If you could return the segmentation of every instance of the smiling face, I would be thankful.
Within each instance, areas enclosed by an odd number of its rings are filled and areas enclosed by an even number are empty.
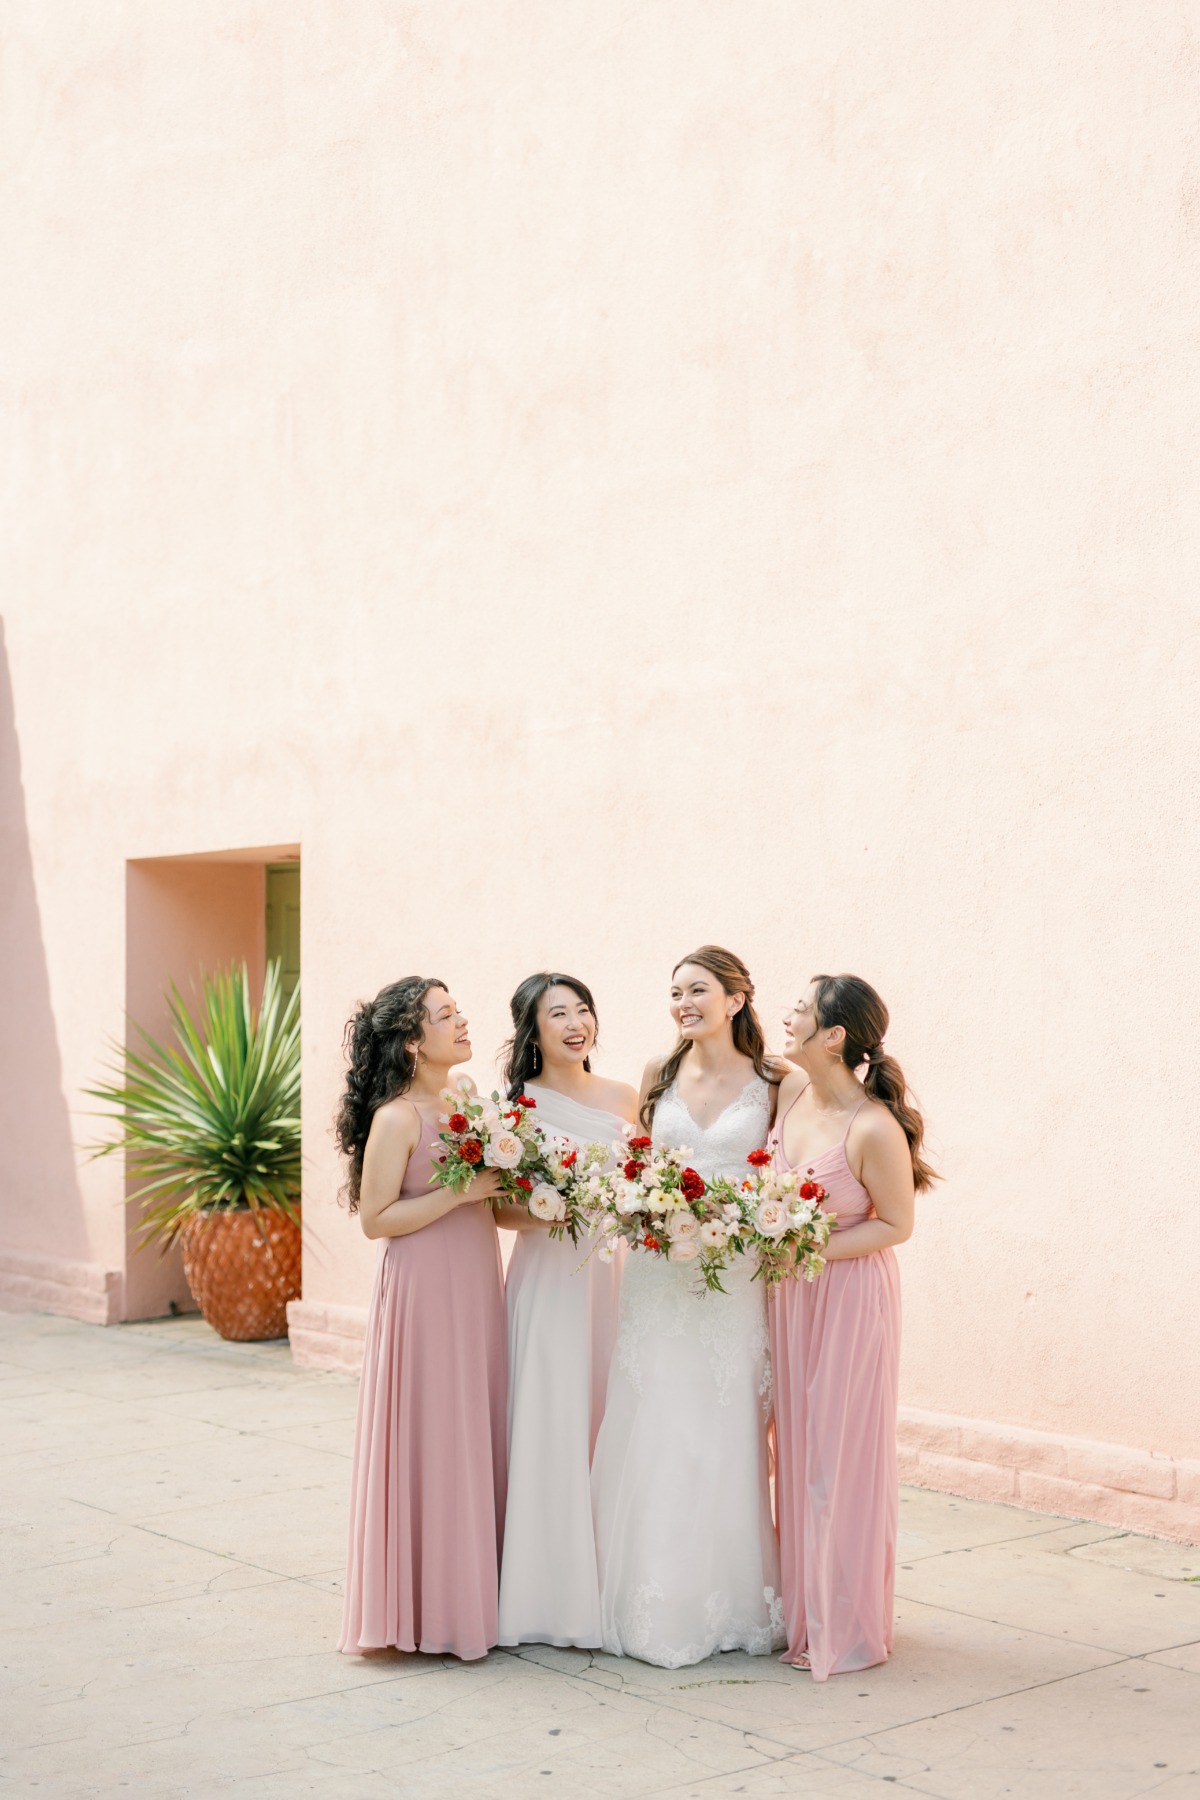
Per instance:
[[[420,1042],[414,1046],[420,1057],[436,1068],[448,1068],[471,1059],[471,1046],[466,1019],[447,990],[439,987],[429,988],[424,997],[426,1021]]]
[[[582,996],[565,984],[557,984],[547,989],[537,1003],[536,1039],[546,1069],[553,1069],[555,1065],[581,1065],[593,1049],[596,1039],[596,1021],[590,1005]]]
[[[809,984],[801,998],[783,1016],[785,1035],[784,1054],[789,1061],[810,1071],[814,1063],[823,1066],[829,1060],[831,1031],[820,1026],[817,1013],[815,984]]]
[[[715,975],[699,964],[684,963],[674,971],[670,994],[670,1012],[682,1036],[693,1041],[713,1037],[731,1028],[731,1020],[744,1005],[744,994],[728,994]]]

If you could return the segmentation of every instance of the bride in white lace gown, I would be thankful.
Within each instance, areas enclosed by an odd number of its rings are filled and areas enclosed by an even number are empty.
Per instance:
[[[722,1278],[727,1293],[705,1293],[692,1266],[636,1251],[626,1259],[616,1346],[592,1473],[604,1649],[669,1668],[694,1664],[720,1650],[766,1654],[784,1644],[777,1541],[771,1514],[766,1433],[772,1408],[765,1293],[749,1258],[738,1259]],[[748,972],[732,954],[707,945],[676,968],[671,1000],[683,1040],[665,1063],[648,1069],[647,1098],[655,1144],[685,1145],[699,1174],[743,1177],[749,1152],[766,1144],[772,1095]]]

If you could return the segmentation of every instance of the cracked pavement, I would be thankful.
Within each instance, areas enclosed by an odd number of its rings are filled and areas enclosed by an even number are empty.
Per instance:
[[[773,1660],[726,1654],[689,1670],[664,1671],[604,1655],[531,1647],[470,1665],[391,1652],[354,1660],[335,1653],[356,1384],[294,1368],[286,1345],[227,1346],[194,1318],[102,1329],[42,1315],[0,1313],[0,1576],[0,1797],[65,1800],[110,1796],[357,1800],[558,1796],[874,1800],[896,1793],[969,1800],[1200,1800],[1200,1551],[1007,1507],[903,1490],[895,1654],[887,1667],[817,1685]]]

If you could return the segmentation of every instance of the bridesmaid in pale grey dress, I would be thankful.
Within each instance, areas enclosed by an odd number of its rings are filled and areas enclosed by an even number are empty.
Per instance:
[[[601,1619],[590,1488],[591,1458],[602,1414],[616,1329],[621,1260],[604,1261],[587,1243],[551,1238],[548,1228],[519,1207],[503,1207],[497,1222],[518,1232],[507,1276],[509,1479],[499,1601],[499,1644],[530,1642],[595,1649],[601,1645]],[[613,1144],[636,1113],[633,1087],[598,1076],[589,1065],[598,1030],[593,996],[576,977],[547,972],[532,975],[516,990],[511,1005],[514,1029],[503,1077],[510,1098],[523,1093],[535,1102],[535,1119],[549,1131],[578,1143]]]

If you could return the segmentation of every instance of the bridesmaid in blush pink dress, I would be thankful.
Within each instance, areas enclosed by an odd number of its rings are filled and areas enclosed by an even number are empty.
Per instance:
[[[920,1154],[923,1125],[906,1092],[901,1068],[881,1049],[889,1015],[878,995],[860,978],[817,976],[786,1020],[786,1056],[798,1069],[783,1082],[773,1143],[776,1168],[810,1174],[824,1186],[838,1225],[826,1252],[827,1267],[815,1282],[788,1278],[771,1291],[770,1316],[777,1456],[776,1496],[787,1647],[784,1660],[811,1671],[816,1680],[877,1665],[890,1654],[898,1506],[896,1427],[900,1326],[899,1274],[893,1248],[911,1235],[915,1193],[935,1178]]]
[[[411,978],[391,985],[358,1011],[347,1032],[350,1065],[337,1125],[340,1146],[350,1159],[349,1194],[367,1237],[382,1239],[368,1319],[354,1458],[346,1591],[339,1649],[352,1654],[388,1647],[467,1659],[482,1658],[497,1641],[498,1572],[506,1489],[506,1321],[497,1230],[490,1207],[479,1203],[500,1191],[494,1172],[480,1173],[462,1196],[429,1185],[450,1069],[471,1056],[465,1020],[441,982]]]

